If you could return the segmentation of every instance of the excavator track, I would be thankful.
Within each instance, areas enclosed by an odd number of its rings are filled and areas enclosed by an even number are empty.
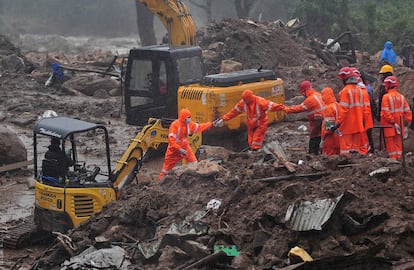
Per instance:
[[[46,232],[41,232],[36,230],[36,226],[32,216],[31,220],[30,218],[26,219],[21,223],[9,229],[3,237],[3,248],[10,249],[18,249],[34,244],[44,241],[50,237],[50,234]]]

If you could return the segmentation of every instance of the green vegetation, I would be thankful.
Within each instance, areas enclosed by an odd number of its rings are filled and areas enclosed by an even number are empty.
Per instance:
[[[373,53],[382,48],[385,41],[390,40],[394,43],[397,54],[406,38],[414,42],[414,2],[410,0],[381,1],[369,0],[320,0],[306,1],[302,0],[293,10],[292,15],[300,18],[302,22],[307,24],[309,31],[315,34],[323,40],[335,37],[344,31],[351,30],[361,44],[361,49]]]

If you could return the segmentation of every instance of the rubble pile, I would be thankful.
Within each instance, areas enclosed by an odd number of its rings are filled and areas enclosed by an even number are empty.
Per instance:
[[[343,256],[377,248],[376,252],[359,260],[348,260],[353,269],[373,269],[372,258],[386,258],[380,269],[388,269],[390,262],[413,258],[412,238],[414,202],[414,185],[412,178],[414,160],[411,155],[407,160],[406,173],[401,164],[380,156],[372,157],[316,157],[303,154],[287,155],[290,161],[298,163],[295,174],[290,175],[285,168],[264,154],[231,153],[222,159],[204,160],[199,164],[212,164],[215,174],[198,174],[196,170],[185,170],[162,186],[144,182],[127,189],[120,200],[110,205],[101,213],[68,234],[77,254],[91,246],[99,250],[103,238],[107,247],[120,246],[127,252],[126,256],[137,269],[183,269],[187,266],[213,254],[220,247],[227,247],[238,251],[236,256],[228,254],[204,265],[200,264],[201,269],[279,269],[288,266],[288,252],[295,246],[305,249],[313,259],[318,260],[335,256]],[[57,242],[51,252],[41,259],[38,266],[56,270],[58,265],[69,259],[69,253]],[[330,269],[346,269],[339,265],[333,264]],[[315,210],[309,204],[318,204]]]
[[[203,54],[206,59],[207,68],[210,73],[218,73],[220,64],[222,60],[232,59],[243,64],[243,68],[257,68],[261,66],[266,69],[273,69],[278,66],[301,66],[307,59],[308,54],[305,50],[303,46],[293,40],[287,32],[275,23],[256,23],[251,21],[232,19],[226,19],[213,22],[199,31],[198,36],[200,46],[205,50]]]

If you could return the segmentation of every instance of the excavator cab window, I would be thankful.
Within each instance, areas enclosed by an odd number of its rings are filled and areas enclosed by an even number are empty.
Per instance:
[[[126,115],[126,123],[134,125],[143,125],[147,124],[149,118],[177,118],[177,109],[178,99],[177,94],[179,86],[198,83],[202,80],[204,73],[201,49],[200,47],[182,47],[172,48],[168,46],[150,46],[130,50],[124,84],[125,88],[124,92]]]
[[[153,79],[152,60],[137,60],[133,62],[129,87],[130,91],[136,92],[138,94],[131,96],[130,102],[130,106],[133,107],[151,103],[153,103],[152,92],[153,83]]]
[[[193,57],[183,58],[179,58],[175,61],[177,61],[177,65],[179,80],[180,84],[183,85],[192,83],[199,82],[203,79],[202,61],[200,57],[198,56],[191,56]]]
[[[163,96],[167,95],[168,91],[168,81],[166,68],[166,64],[164,60],[157,61],[145,60],[141,59],[133,62],[130,82],[129,89],[130,93],[135,93],[130,96],[130,106],[133,107],[151,104],[159,105],[163,105]]]

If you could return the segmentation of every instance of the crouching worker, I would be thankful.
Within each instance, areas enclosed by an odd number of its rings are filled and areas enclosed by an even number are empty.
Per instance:
[[[251,151],[255,151],[261,149],[262,147],[268,125],[268,112],[273,112],[283,110],[284,106],[285,105],[281,104],[275,103],[259,96],[254,95],[251,90],[245,90],[242,94],[242,99],[236,104],[234,108],[223,116],[221,120],[220,118],[215,125],[219,127],[223,125],[223,121],[227,121],[235,117],[244,111],[246,114],[246,120],[248,136],[248,143]]]
[[[199,124],[191,121],[191,112],[187,109],[182,109],[179,114],[178,119],[172,122],[169,128],[168,144],[161,173],[160,173],[158,181],[160,183],[168,172],[180,161],[185,160],[189,164],[196,163],[197,159],[194,153],[191,148],[188,140],[188,136],[193,134],[202,132],[212,127],[213,126],[212,122],[204,123]]]

